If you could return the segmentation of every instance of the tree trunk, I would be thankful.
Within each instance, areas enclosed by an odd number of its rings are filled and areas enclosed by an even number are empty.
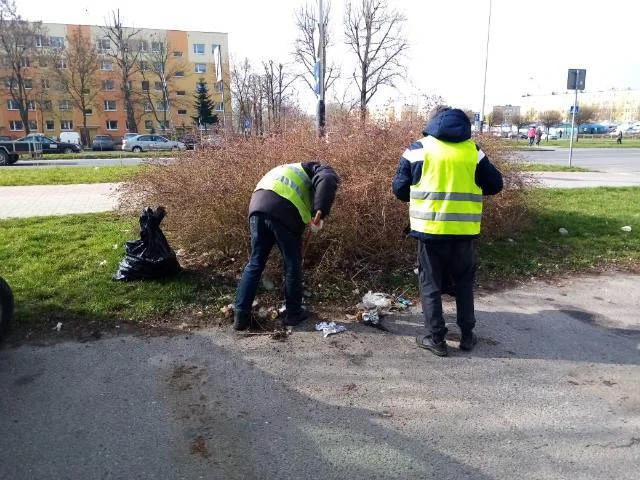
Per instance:
[[[129,87],[125,83],[123,87],[124,98],[126,111],[127,116],[128,130],[132,132],[138,132],[137,124],[135,118],[135,114],[133,106],[131,100],[131,91]]]

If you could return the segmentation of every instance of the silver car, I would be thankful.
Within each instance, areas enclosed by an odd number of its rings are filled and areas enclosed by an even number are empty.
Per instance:
[[[122,150],[137,152],[148,151],[171,150],[186,150],[186,146],[184,143],[170,140],[162,136],[149,134],[143,134],[127,139],[123,139]]]

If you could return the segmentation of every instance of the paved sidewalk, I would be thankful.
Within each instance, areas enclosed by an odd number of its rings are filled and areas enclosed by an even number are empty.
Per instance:
[[[640,186],[640,174],[636,173],[596,172],[531,172],[535,177],[541,181],[544,187],[549,188],[583,188],[608,186],[612,187],[633,186]]]
[[[117,200],[116,190],[118,183],[98,184],[62,185],[0,187],[0,219],[8,218],[73,214],[101,212],[109,211],[115,208]]]
[[[325,338],[307,321],[282,342],[263,336],[235,336],[229,326],[171,336],[105,336],[100,341],[0,348],[0,478],[16,480],[73,479],[379,479],[554,480],[637,479],[640,466],[640,320],[640,276],[616,273],[559,280],[553,283],[532,282],[511,290],[476,298],[479,344],[472,353],[461,352],[452,337],[450,358],[439,358],[415,346],[414,335],[425,334],[420,314],[401,314],[384,318],[390,334],[347,321],[343,314],[331,319],[346,325],[349,331]],[[444,307],[448,322],[455,322],[452,301]]]

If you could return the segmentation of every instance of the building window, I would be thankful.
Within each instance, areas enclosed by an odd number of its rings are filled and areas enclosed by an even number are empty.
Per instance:
[[[46,120],[45,123],[45,129],[49,131],[55,130],[54,129],[54,121],[52,120]]]
[[[199,81],[195,86],[195,90],[197,93],[201,93],[201,90],[206,90],[207,86],[207,82],[204,82],[202,85]]]
[[[218,111],[224,111],[224,106],[222,102],[215,104],[215,110]]]
[[[25,90],[26,89],[32,89],[33,87],[33,83],[32,79],[24,79],[23,81]]]
[[[112,71],[113,69],[113,63],[111,60],[107,60],[103,59],[101,62],[101,70],[106,71]]]
[[[116,111],[116,101],[114,100],[105,100],[104,103],[104,110],[107,111]]]
[[[50,88],[50,80],[47,78],[42,78],[41,81],[41,88],[45,90]]]
[[[109,130],[118,130],[118,124],[117,120],[107,120],[106,123],[106,129]]]
[[[8,110],[19,110],[19,102],[13,99],[9,99],[7,102]]]
[[[175,73],[175,77],[182,78],[180,77],[184,77],[184,71],[176,71]]]
[[[216,53],[216,49],[220,47],[218,44],[212,44],[212,53],[214,54]]]
[[[28,110],[34,111],[36,110],[36,106],[35,101],[31,100],[28,103]]]
[[[187,110],[185,109],[178,109],[177,113],[179,114],[177,115],[187,115]]]
[[[164,102],[156,102],[156,110],[161,112],[168,111],[168,107],[166,103]]]
[[[160,121],[159,123],[159,127],[162,129],[169,129],[170,127],[170,123],[167,119],[167,121]]]
[[[36,131],[38,130],[37,123],[35,120],[28,120],[29,128],[31,131]]]
[[[147,112],[151,112],[152,110],[152,106],[151,102],[146,101],[144,105],[144,111]]]
[[[4,80],[4,84],[5,88],[10,89],[11,89],[14,83],[13,79],[9,78],[5,78]]]
[[[93,109],[90,107],[84,110],[85,115],[93,115]]]
[[[42,48],[43,46],[43,37],[41,36],[37,36],[35,40],[35,46],[38,48]]]
[[[98,49],[101,51],[106,51],[110,49],[110,39],[106,38],[102,39],[99,39],[98,42]]]
[[[107,91],[113,91],[115,87],[115,85],[114,80],[103,80],[102,83],[102,90]]]
[[[223,91],[223,83],[221,80],[220,82],[216,82],[215,87],[215,92],[220,93],[224,92]]]
[[[193,50],[194,54],[200,55],[204,55],[205,51],[205,45],[203,44],[193,44]]]
[[[30,61],[28,57],[24,57],[20,58],[20,65],[22,68],[26,68],[30,67]]]
[[[149,91],[149,86],[150,82],[145,80],[141,82],[142,84],[142,90],[145,91]]]
[[[64,37],[52,36],[49,38],[51,47],[58,48],[64,48]]]
[[[154,129],[153,128],[153,122],[150,120],[146,120],[145,123],[145,129],[150,130]]]
[[[200,63],[196,63],[194,66],[195,73],[206,73],[206,64]]]
[[[57,59],[55,62],[55,68],[62,69],[66,69],[68,66],[66,61],[63,57],[62,59]]]
[[[187,93],[183,90],[179,90],[181,91],[176,91],[176,95],[179,96],[185,96],[186,94]]]
[[[11,132],[12,131],[17,131],[24,130],[24,127],[22,121],[14,120],[13,120],[9,122]]]
[[[70,100],[63,100],[59,102],[59,110],[66,111],[71,110],[71,103],[68,101]]]
[[[183,56],[183,52],[179,51],[174,51],[173,54],[174,57],[181,57]]]
[[[52,109],[52,101],[50,100],[44,100],[44,102],[42,102],[42,110],[47,111],[51,111]]]
[[[151,44],[151,48],[152,52],[159,53],[161,53],[163,50],[162,46],[162,42],[157,41],[153,41]]]
[[[138,48],[140,52],[146,52],[148,49],[148,42],[145,40],[140,40],[139,43]]]
[[[154,89],[157,91],[161,91],[163,88],[162,82],[158,81],[157,80],[154,84]]]
[[[140,61],[139,62],[139,69],[143,71],[148,70],[148,63],[146,61],[142,60]]]
[[[60,120],[61,130],[65,130],[65,131],[69,130],[73,130],[73,122],[70,120]]]

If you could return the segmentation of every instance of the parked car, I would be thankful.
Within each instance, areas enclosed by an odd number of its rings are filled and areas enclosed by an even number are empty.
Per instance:
[[[108,135],[96,135],[92,143],[92,150],[97,151],[107,151],[114,150],[115,146],[115,143],[112,137]]]
[[[33,133],[21,138],[17,140],[20,142],[27,142],[40,143],[42,146],[42,154],[53,153],[78,153],[82,151],[82,149],[78,144],[57,141],[40,133]]]
[[[124,141],[137,136],[140,135],[139,133],[135,132],[126,132],[122,138],[122,142],[124,143]]]
[[[171,141],[164,137],[158,135],[144,134],[145,135],[140,135],[127,139],[123,139],[122,150],[136,152],[166,150],[186,150],[186,146],[183,142]]]
[[[185,135],[183,136],[178,138],[178,142],[184,143],[186,147],[187,150],[194,150],[198,144],[198,141],[196,137],[192,135]]]
[[[4,135],[0,135],[0,142],[12,141],[12,137]]]
[[[76,132],[61,132],[59,138],[60,138],[60,142],[66,143],[77,144],[75,145],[81,146],[82,143],[80,134]]]

